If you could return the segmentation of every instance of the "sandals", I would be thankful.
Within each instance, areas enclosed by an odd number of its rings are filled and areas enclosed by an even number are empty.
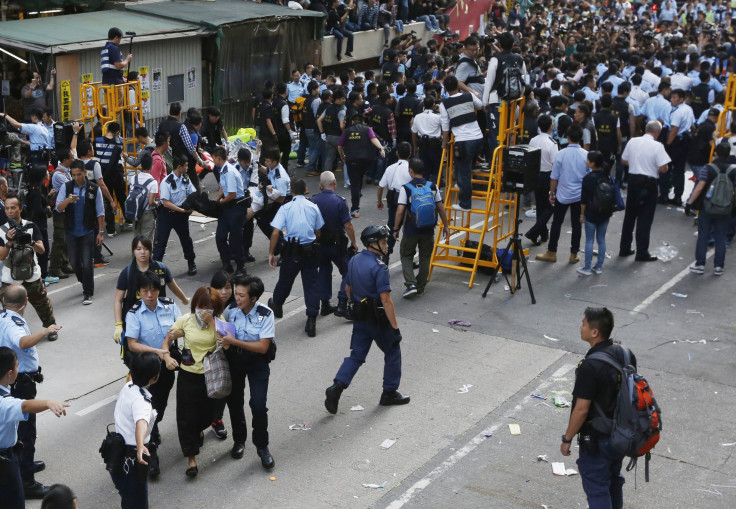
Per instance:
[[[190,467],[185,472],[187,477],[192,478],[196,477],[198,474],[198,466],[194,465],[196,466]]]

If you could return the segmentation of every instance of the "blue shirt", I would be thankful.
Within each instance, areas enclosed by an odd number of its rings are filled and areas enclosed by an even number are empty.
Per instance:
[[[382,260],[380,255],[367,249],[364,249],[350,260],[346,277],[346,285],[350,285],[352,300],[359,302],[365,298],[380,299],[380,294],[391,291],[389,272],[388,267]]]
[[[705,109],[697,120],[695,125],[699,125],[703,123],[707,119],[710,109],[716,109],[720,112],[724,111],[724,106],[720,104],[716,104],[709,108]]]
[[[24,421],[28,419],[28,414],[22,412],[22,406],[23,400],[9,396],[10,392],[10,387],[0,386],[0,449],[5,449],[15,446],[17,441],[17,430],[19,421]]]
[[[708,85],[711,89],[717,93],[723,91],[724,87],[717,78],[711,77],[708,83]],[[693,88],[701,83],[698,72],[698,75],[694,77],[691,76],[693,80]]]
[[[25,336],[31,335],[30,329],[22,316],[16,312],[11,310],[5,310],[0,317],[0,346],[4,346],[14,350],[18,359],[18,369],[19,373],[37,372],[39,364],[37,351],[35,346],[23,350],[20,345],[21,338]]]
[[[282,230],[286,229],[285,240],[298,239],[301,245],[313,243],[316,239],[315,231],[321,229],[324,223],[320,210],[315,204],[308,200],[303,196],[297,195],[289,202],[282,205],[278,210],[270,225],[278,230]]]
[[[236,307],[230,310],[228,317],[228,321],[234,325],[236,329],[236,340],[247,342],[257,342],[262,339],[273,339],[275,335],[274,316],[272,310],[262,304],[258,301],[246,316],[243,311]]]
[[[74,212],[74,227],[69,233],[75,237],[82,237],[94,232],[97,230],[89,230],[84,227],[84,204],[87,198],[89,198],[87,190],[88,188],[88,182],[86,181],[82,187],[77,186],[75,181],[72,191],[74,195],[79,196],[79,200],[70,204],[69,207],[72,207]],[[98,187],[96,194],[95,206],[96,212],[96,217],[100,217],[105,215],[101,189]],[[57,200],[57,205],[56,210],[59,211],[57,206],[67,198],[66,185],[62,185],[59,189]]]
[[[658,120],[662,121],[664,127],[670,127],[670,116],[672,108],[670,101],[669,101],[660,94],[647,100],[641,110],[642,115],[646,116],[647,121]]]
[[[178,178],[173,172],[163,180],[160,185],[160,197],[162,200],[166,200],[177,206],[181,206],[184,202],[189,194],[195,193],[196,189],[189,179],[186,173],[184,173]]]
[[[51,180],[52,187],[58,193],[65,183],[72,180],[69,169],[59,164],[53,172]],[[58,201],[58,195],[57,197],[57,203]]]
[[[239,163],[236,163],[235,166],[241,176],[241,178],[245,187],[257,187],[258,183],[257,172],[258,164],[257,160],[253,160],[247,168],[243,168]]]
[[[155,310],[150,310],[146,304],[141,300],[127,313],[125,333],[126,337],[136,339],[142,344],[154,348],[162,348],[163,342],[169,330],[177,319],[181,316],[181,312],[171,299],[165,298],[159,298]]]
[[[580,145],[571,143],[564,149],[559,152],[555,158],[551,175],[551,179],[558,181],[556,193],[556,200],[563,204],[568,204],[580,201],[581,197],[582,181],[588,171],[586,163],[588,152],[580,147]]]
[[[54,146],[50,134],[49,136],[49,131],[42,122],[39,122],[34,124],[21,124],[21,131],[29,136],[30,148],[31,151],[35,151]]]
[[[237,169],[229,163],[225,163],[222,168],[221,172],[220,185],[225,196],[234,192],[236,195],[236,199],[244,197],[244,191],[243,182]]]
[[[585,100],[588,100],[594,103],[596,103],[594,102],[600,99],[600,98],[599,94],[593,91],[593,90],[586,86],[581,89],[583,93],[584,91],[585,96]]]
[[[606,82],[611,82],[614,86],[612,92],[612,96],[615,97],[618,95],[618,87],[621,83],[625,82],[625,80],[615,75],[610,75],[606,80]]]
[[[689,133],[690,129],[695,122],[694,114],[692,108],[686,104],[683,103],[674,108],[670,116],[670,123],[672,127],[678,127],[677,137],[680,138],[684,135]]]
[[[344,233],[344,224],[350,222],[351,218],[347,204],[345,199],[338,195],[332,189],[327,189],[312,197],[312,202],[317,205],[324,220],[324,224],[323,231]]]
[[[625,101],[629,104],[631,104],[634,108],[634,116],[639,116],[642,114],[641,111],[638,101],[630,96],[626,97]]]
[[[114,64],[117,62],[122,62],[122,54],[118,46],[108,40],[101,53],[102,84],[119,84],[123,83],[123,71],[116,68]]]
[[[305,87],[300,83],[295,83],[291,80],[287,85],[287,101],[292,104],[296,99],[305,93]]]
[[[50,144],[50,148],[55,148],[55,143],[54,128],[54,124],[48,125],[42,122],[41,124],[44,128],[45,127],[49,134]]]
[[[274,189],[277,189],[283,197],[291,195],[290,181],[290,177],[287,171],[286,172],[280,164],[268,172],[268,177],[270,182]]]

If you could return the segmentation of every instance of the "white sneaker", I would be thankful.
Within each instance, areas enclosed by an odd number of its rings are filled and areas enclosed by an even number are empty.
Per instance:
[[[410,285],[412,286],[407,287],[403,294],[403,298],[407,298],[417,294],[417,289],[415,285]]]
[[[465,212],[470,212],[471,210],[472,209],[462,207],[458,204],[453,204],[452,207],[455,210],[457,210]]]
[[[689,268],[691,272],[699,274],[703,274],[705,269],[704,265],[698,265],[697,263],[693,263]]]
[[[586,267],[579,267],[575,270],[580,274],[586,276],[590,276],[592,273],[593,272],[589,269],[584,268]]]
[[[724,274],[724,268],[722,267],[715,267],[714,270],[714,275],[716,276],[720,276]]]

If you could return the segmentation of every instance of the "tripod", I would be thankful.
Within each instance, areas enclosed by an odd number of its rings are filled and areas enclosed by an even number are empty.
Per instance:
[[[512,294],[517,290],[521,288],[522,277],[525,276],[529,288],[532,304],[536,303],[527,265],[526,257],[523,251],[521,239],[518,232],[518,228],[522,220],[519,219],[519,194],[521,190],[516,189],[516,202],[513,234],[506,248],[505,253],[509,253],[510,248],[512,251],[512,269],[517,263],[516,278],[512,275],[512,281],[510,281],[506,274],[502,272]],[[485,298],[498,272],[502,265],[500,260],[491,276],[489,281],[482,295]],[[518,270],[518,263],[521,262],[521,270]]]

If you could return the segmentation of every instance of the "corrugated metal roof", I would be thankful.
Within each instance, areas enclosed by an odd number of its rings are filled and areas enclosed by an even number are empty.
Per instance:
[[[205,2],[189,1],[178,1],[174,0],[139,4],[126,3],[126,10],[150,14],[176,20],[213,26],[218,26],[238,23],[255,19],[273,17],[309,17],[320,18],[324,15],[319,12],[307,10],[295,10],[273,4],[239,0],[218,0]]]
[[[4,38],[10,45],[14,41],[28,45],[45,48],[94,41],[106,41],[108,30],[116,25],[123,31],[135,31],[137,37],[196,30],[201,26],[184,22],[158,18],[132,12],[113,10],[86,13],[2,22],[0,29],[0,44]]]

